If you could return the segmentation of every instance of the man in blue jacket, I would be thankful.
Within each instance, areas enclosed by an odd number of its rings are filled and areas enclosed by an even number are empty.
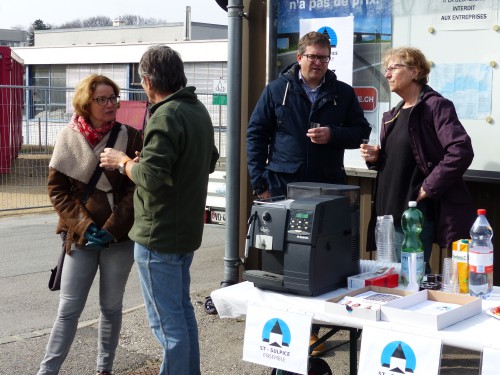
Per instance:
[[[317,182],[339,184],[346,184],[346,175],[344,169],[344,150],[358,148],[364,139],[369,138],[371,128],[365,117],[353,88],[344,82],[338,81],[334,72],[328,69],[328,64],[331,58],[331,43],[326,35],[316,32],[309,32],[299,40],[297,62],[287,67],[276,80],[266,86],[251,116],[247,131],[247,161],[251,182],[255,195],[262,199],[278,196],[286,195],[288,182]],[[319,326],[313,325],[310,344],[318,340]],[[315,347],[312,354],[317,354],[325,348],[322,344]]]
[[[275,81],[269,83],[263,92],[251,116],[247,131],[247,152],[248,168],[254,193],[261,198],[268,198],[272,196],[286,195],[286,187],[288,183],[302,181],[345,184],[346,178],[343,162],[345,149],[358,149],[363,139],[368,138],[371,130],[353,88],[344,82],[338,81],[334,72],[328,69],[328,64],[331,58],[331,43],[326,35],[316,32],[310,32],[299,39],[297,62],[286,68]]]

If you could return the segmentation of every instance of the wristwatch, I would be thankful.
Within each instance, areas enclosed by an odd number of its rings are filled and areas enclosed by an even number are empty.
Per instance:
[[[126,165],[131,159],[127,157],[128,158],[124,158],[118,165],[118,169],[120,173],[124,175],[126,174],[125,167]]]

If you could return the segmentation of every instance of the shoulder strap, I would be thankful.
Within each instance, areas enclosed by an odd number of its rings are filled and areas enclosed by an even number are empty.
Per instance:
[[[80,200],[83,205],[85,205],[88,199],[92,193],[102,173],[103,169],[98,164],[91,178],[88,183],[85,191]],[[114,145],[117,138],[118,133],[120,130],[121,126],[118,122],[110,131],[110,135],[106,143],[105,148],[112,148]]]

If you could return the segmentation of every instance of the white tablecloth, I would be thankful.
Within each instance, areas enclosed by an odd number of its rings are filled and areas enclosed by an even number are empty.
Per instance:
[[[213,301],[221,318],[241,318],[245,317],[249,303],[257,304],[266,307],[300,313],[308,313],[313,315],[313,323],[326,324],[356,328],[362,328],[366,326],[373,326],[421,335],[440,338],[444,344],[472,350],[481,351],[483,347],[487,346],[500,349],[500,319],[496,319],[486,314],[486,310],[492,307],[500,305],[500,287],[495,287],[492,295],[489,300],[484,300],[482,304],[483,312],[472,317],[438,331],[433,329],[426,329],[384,321],[372,321],[329,313],[325,312],[325,304],[327,300],[345,293],[348,289],[340,289],[315,297],[299,296],[264,290],[254,287],[253,283],[245,281],[241,283],[213,291],[211,295]]]

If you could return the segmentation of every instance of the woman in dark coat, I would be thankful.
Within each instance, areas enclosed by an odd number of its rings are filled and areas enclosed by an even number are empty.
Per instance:
[[[453,103],[439,94],[427,85],[430,65],[420,50],[406,47],[388,50],[385,57],[386,75],[391,91],[401,96],[402,101],[389,111],[383,114],[380,136],[380,146],[361,145],[361,153],[368,166],[378,171],[371,220],[369,226],[367,250],[375,250],[374,232],[376,217],[383,215],[393,215],[396,232],[396,253],[399,257],[403,234],[401,227],[401,216],[411,200],[417,201],[417,206],[424,214],[424,223],[421,237],[424,247],[424,259],[429,273],[429,262],[433,243],[437,243],[440,247],[450,249],[453,241],[469,237],[469,231],[475,219],[475,215],[471,197],[463,180],[463,176],[473,159],[474,155],[471,140],[458,118]]]

